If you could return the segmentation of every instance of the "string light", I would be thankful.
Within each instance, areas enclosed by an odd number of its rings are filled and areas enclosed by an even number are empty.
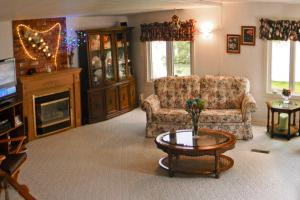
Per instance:
[[[38,31],[34,30],[27,26],[23,24],[19,24],[17,27],[17,32],[21,43],[25,51],[25,52],[31,59],[36,60],[38,59],[34,57],[30,55],[30,54],[27,50],[25,46],[21,37],[19,28],[22,27],[24,27],[31,30],[35,32],[34,35],[37,36],[39,32],[40,33],[45,33],[50,31],[56,27],[57,25],[59,28],[59,33],[62,32],[61,31],[61,27],[60,23],[57,23],[50,28],[50,29],[42,31]],[[54,65],[57,66],[57,55],[59,46],[60,36],[58,33],[57,45],[56,46],[56,50],[54,54],[53,53],[52,58],[54,58]],[[37,49],[41,50],[42,48],[40,47]],[[43,42],[43,39],[41,39],[42,41],[40,42]],[[49,56],[49,53],[48,54]],[[51,54],[50,55],[51,57]]]
[[[32,44],[32,47],[36,47],[36,44]]]

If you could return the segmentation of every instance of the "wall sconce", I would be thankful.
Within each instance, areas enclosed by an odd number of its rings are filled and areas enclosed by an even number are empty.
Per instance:
[[[199,31],[206,37],[208,37],[210,35],[211,31],[212,30],[207,29],[203,29],[205,30]]]

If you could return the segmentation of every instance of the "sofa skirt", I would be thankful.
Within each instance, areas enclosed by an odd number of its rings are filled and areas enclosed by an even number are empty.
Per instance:
[[[241,139],[245,140],[254,138],[253,137],[252,126],[250,125],[246,125],[242,122],[243,123],[200,123],[198,126],[199,129],[217,130],[233,134],[237,139]],[[147,123],[146,126],[146,136],[149,137],[155,137],[163,133],[171,131],[188,129],[192,129],[192,124],[187,122],[173,123],[175,122],[156,122],[158,123],[152,122],[154,123]]]

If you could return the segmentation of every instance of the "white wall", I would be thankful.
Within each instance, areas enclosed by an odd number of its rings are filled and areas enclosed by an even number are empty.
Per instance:
[[[250,81],[250,91],[257,103],[258,107],[255,113],[252,114],[253,123],[267,123],[267,109],[266,102],[275,99],[273,98],[268,98],[263,96],[264,91],[263,84],[265,77],[263,77],[263,43],[266,41],[259,39],[259,27],[260,25],[259,18],[267,18],[277,20],[281,19],[294,20],[300,20],[299,11],[300,13],[300,5],[298,4],[263,3],[231,3],[227,4],[223,4],[222,9],[221,56],[221,75],[234,75],[247,77]],[[226,38],[227,34],[241,34],[241,26],[256,26],[256,46],[251,46],[241,45],[241,54],[230,54],[226,53]]]
[[[264,98],[262,84],[265,78],[262,76],[263,50],[263,41],[258,39],[259,25],[259,18],[300,20],[300,4],[262,3],[227,3],[219,7],[179,10],[177,14],[181,20],[194,19],[198,22],[196,24],[195,59],[195,74],[201,76],[206,74],[217,75],[230,75],[245,76],[250,80],[251,86],[250,92],[254,97],[258,105],[258,109],[252,116],[253,122],[266,122],[267,114],[266,102],[274,99],[265,97]],[[133,33],[134,56],[135,76],[138,80],[138,93],[143,93],[145,98],[154,92],[153,86],[146,84],[145,72],[146,68],[145,43],[139,41],[140,31],[140,24],[146,23],[170,21],[174,14],[173,10],[125,16],[80,17],[67,17],[67,29],[77,30],[80,28],[88,29],[95,28],[104,28],[116,26],[116,22],[128,21],[128,26],[134,26]],[[241,26],[256,26],[256,46],[241,46],[241,54],[230,54],[226,53],[226,34],[241,34]],[[0,22],[1,29],[0,36],[0,58],[13,57],[12,24],[9,20],[9,22]],[[198,30],[209,28],[214,30],[208,38],[203,37]],[[78,66],[77,50],[75,50],[74,67]]]
[[[71,29],[76,30],[74,31],[81,29],[79,28],[86,29],[107,28],[119,26],[120,22],[126,22],[128,21],[127,16],[95,16],[93,17],[67,17],[66,20],[67,30],[69,33]],[[74,67],[77,68],[78,66],[78,54],[77,56],[78,49],[75,49],[74,52],[75,53],[74,58]]]
[[[0,59],[10,58],[14,56],[13,53],[13,38],[12,27],[12,23],[11,21],[8,21],[4,22],[0,22],[1,31],[0,32]]]
[[[220,33],[219,35],[220,27],[220,8],[216,7],[212,7],[208,8],[195,9],[183,10],[178,10],[177,14],[182,22],[189,19],[195,19],[197,23],[196,23],[195,48],[195,74],[201,76],[207,74],[218,75],[220,62],[219,61],[220,53],[219,55]],[[144,94],[144,98],[154,93],[154,85],[146,85],[146,65],[145,42],[140,42],[140,24],[155,22],[161,23],[167,21],[171,21],[171,17],[174,15],[174,11],[161,11],[159,12],[155,12],[143,14],[132,15],[128,16],[129,26],[136,27],[133,30],[133,47],[135,77],[137,78],[137,88],[139,94],[142,93]],[[213,30],[210,36],[206,38],[199,31],[206,28]]]
[[[263,66],[263,41],[258,39],[259,27],[260,25],[259,20],[260,18],[300,20],[300,4],[266,3],[226,3],[218,7],[194,9],[178,10],[178,14],[180,20],[193,19],[197,21],[196,26],[198,30],[209,27],[213,30],[212,34],[207,39],[197,31],[195,46],[195,74],[201,76],[206,74],[217,75],[243,76],[249,78],[251,86],[249,91],[254,97],[259,108],[252,115],[252,119],[254,123],[265,124],[267,120],[267,109],[266,102],[275,98],[268,98],[263,96],[263,82],[265,79],[262,74]],[[138,79],[138,93],[143,93],[145,98],[154,92],[153,86],[146,84],[145,72],[146,68],[145,43],[139,41],[140,28],[140,24],[146,23],[170,21],[174,11],[162,11],[128,16],[129,25],[135,27],[133,34],[134,43],[135,75]],[[241,54],[228,54],[226,51],[227,34],[241,34],[241,26],[256,26],[256,46],[251,46],[241,45]]]

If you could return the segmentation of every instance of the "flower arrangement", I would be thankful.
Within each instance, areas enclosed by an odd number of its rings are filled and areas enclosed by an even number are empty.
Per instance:
[[[74,32],[74,34],[72,29],[70,29],[70,33],[68,36],[65,29],[63,33],[62,31],[62,35],[65,35],[63,41],[65,46],[66,46],[69,62],[69,65],[72,69],[73,65],[73,60],[74,54],[73,50],[80,46],[82,44],[86,42],[85,36],[86,38],[86,32],[85,34],[84,29],[80,29],[80,31]]]
[[[78,41],[76,32],[73,33],[73,32],[72,28],[69,35],[66,34],[64,39],[64,43],[66,47],[68,54],[68,55],[73,54],[73,50],[77,48],[80,44],[78,44]],[[66,30],[63,31],[66,33]]]
[[[291,91],[292,90],[288,89],[283,88],[282,93],[282,97],[286,100],[282,101],[286,104],[290,103],[289,102],[288,100],[291,96]]]
[[[282,93],[283,96],[290,96],[291,95],[291,91],[292,90],[288,89],[283,88]]]
[[[194,128],[194,134],[196,135],[198,127],[199,117],[200,119],[200,113],[204,110],[204,106],[205,102],[199,98],[194,98],[190,97],[186,102],[186,105],[185,109],[191,117]]]
[[[74,32],[73,33],[73,29],[70,29],[70,32],[68,36],[67,34],[67,30],[64,30],[64,33],[61,34],[65,35],[63,41],[66,47],[68,54],[69,55],[74,54],[73,51],[75,49],[81,45],[82,44],[86,42],[86,38],[85,40],[86,34],[83,29],[80,28],[80,31]]]

